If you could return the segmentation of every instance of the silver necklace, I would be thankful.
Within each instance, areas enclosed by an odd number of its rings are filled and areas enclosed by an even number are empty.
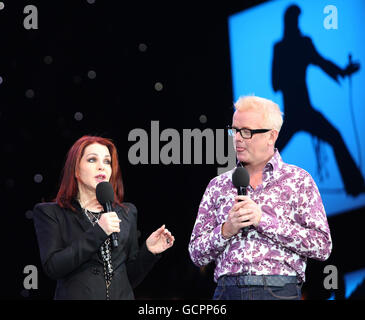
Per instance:
[[[82,208],[84,213],[92,224],[93,225],[95,225],[98,221],[100,219],[101,213],[94,213],[85,208]]]
[[[90,222],[91,222],[93,226],[97,223],[100,218],[101,214],[101,212],[97,213],[90,211],[84,207],[83,206],[81,203],[80,199],[78,199],[78,201],[82,210],[87,217]]]

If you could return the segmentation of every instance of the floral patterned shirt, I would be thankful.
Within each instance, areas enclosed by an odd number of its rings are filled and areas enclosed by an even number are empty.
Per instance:
[[[263,177],[262,184],[255,189],[248,185],[247,195],[261,207],[262,215],[258,227],[250,226],[245,228],[233,237],[226,239],[222,236],[222,226],[225,221],[237,195],[237,190],[232,183],[232,174],[234,169],[218,176],[210,181],[202,198],[189,244],[189,251],[192,261],[199,267],[215,261],[214,281],[224,275],[284,275],[297,276],[299,281],[305,281],[306,258],[312,258],[323,261],[329,257],[332,249],[331,237],[326,215],[318,189],[314,181],[308,172],[296,166],[284,163],[276,148],[275,153],[263,170]]]

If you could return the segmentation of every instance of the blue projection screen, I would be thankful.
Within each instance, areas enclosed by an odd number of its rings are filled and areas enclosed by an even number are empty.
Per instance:
[[[310,173],[318,185],[328,217],[365,206],[365,191],[364,187],[365,163],[365,42],[363,34],[365,19],[365,0],[334,0],[330,2],[318,0],[287,1],[283,0],[266,3],[230,16],[228,21],[233,85],[233,94],[235,102],[242,95],[254,94],[276,101],[284,113],[284,123],[280,136],[281,140],[279,149],[285,162],[302,167]],[[352,61],[353,65],[347,69],[348,76],[342,77],[341,74]]]

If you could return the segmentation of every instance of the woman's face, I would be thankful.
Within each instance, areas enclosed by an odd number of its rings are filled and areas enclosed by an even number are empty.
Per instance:
[[[103,181],[109,181],[112,173],[111,160],[111,156],[107,147],[107,146],[96,143],[90,145],[85,148],[77,170],[76,171],[76,177],[78,181],[79,192],[86,192],[95,191],[97,184]]]

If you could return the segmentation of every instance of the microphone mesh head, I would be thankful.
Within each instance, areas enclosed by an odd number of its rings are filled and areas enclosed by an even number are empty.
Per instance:
[[[106,204],[108,202],[113,202],[114,200],[114,191],[112,186],[109,182],[105,181],[101,182],[96,186],[96,197],[99,203],[102,205]]]
[[[247,187],[249,184],[250,178],[247,169],[243,167],[237,167],[233,173],[232,176],[232,181],[233,185],[237,188],[242,187]]]

